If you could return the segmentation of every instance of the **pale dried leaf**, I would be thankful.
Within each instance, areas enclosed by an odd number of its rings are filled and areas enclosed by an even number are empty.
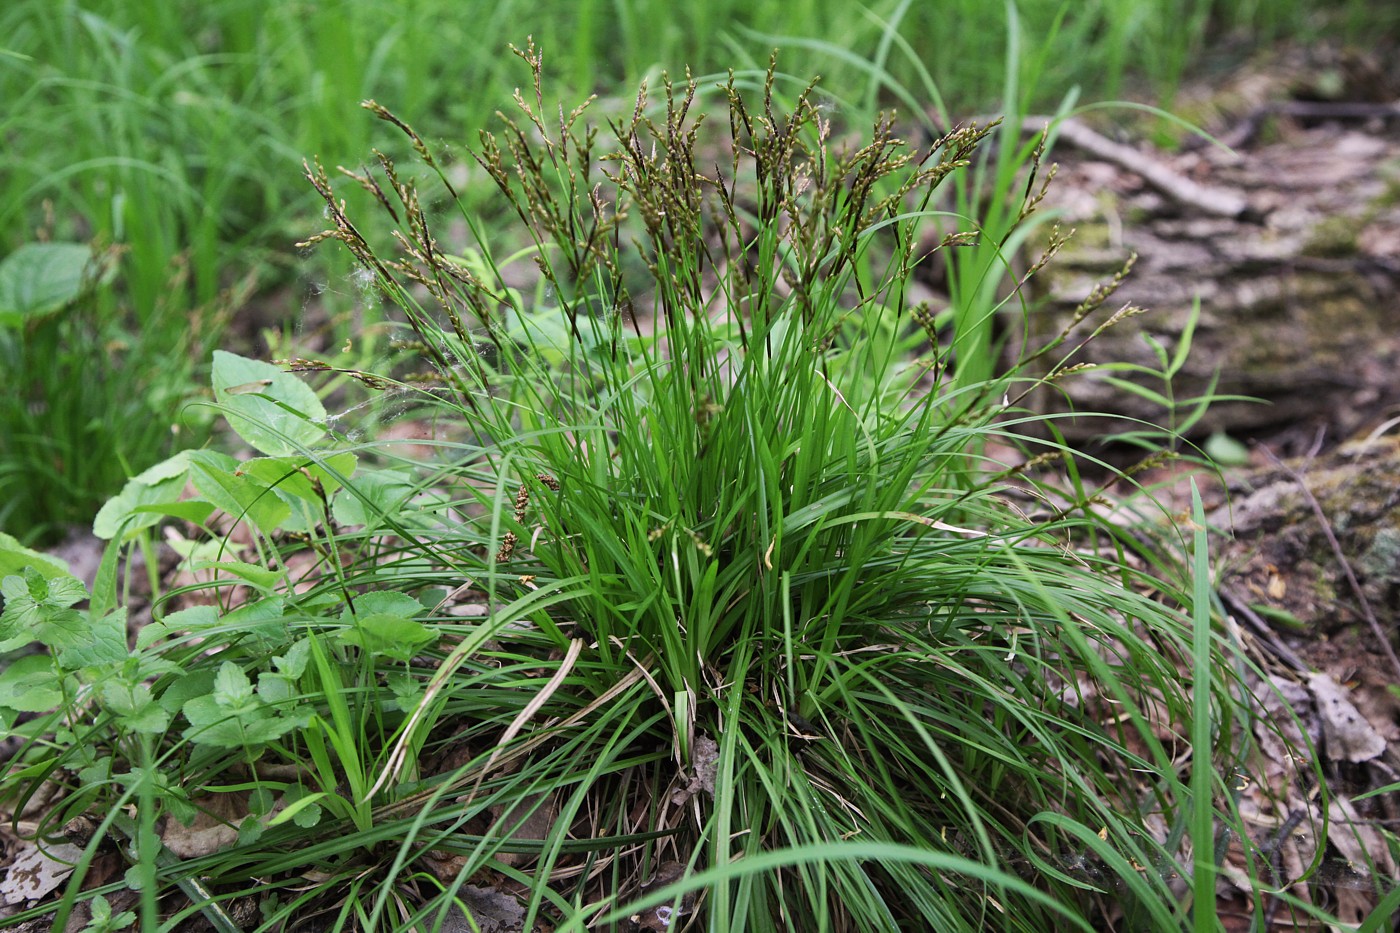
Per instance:
[[[541,794],[521,797],[518,803],[511,807],[496,805],[490,808],[493,820],[506,827],[505,839],[513,841],[533,841],[547,838],[557,820],[559,811],[557,800],[554,794]],[[495,857],[504,865],[515,867],[527,864],[536,858],[535,853],[498,851]]]
[[[1329,812],[1328,841],[1349,864],[1358,871],[1373,872],[1385,878],[1394,878],[1397,873],[1396,863],[1377,825],[1362,819],[1349,799],[1340,795],[1330,801]]]
[[[714,790],[714,784],[718,769],[719,749],[718,743],[712,738],[702,734],[696,738],[693,757],[693,764],[696,778],[699,782],[701,788],[713,796]]]
[[[1357,763],[1373,760],[1386,750],[1386,742],[1352,702],[1348,691],[1327,674],[1317,673],[1310,676],[1308,686],[1313,694],[1322,725],[1326,754],[1333,760],[1342,760]]]
[[[525,910],[516,899],[494,888],[464,885],[457,892],[458,899],[465,905],[466,911],[454,905],[448,912],[441,927],[442,933],[520,933],[524,928]]]
[[[172,818],[161,833],[161,842],[174,854],[185,859],[203,857],[229,847],[238,840],[237,824],[248,815],[246,795],[241,793],[209,794],[192,801],[201,808],[189,827]]]
[[[1285,785],[1296,771],[1295,765],[1305,765],[1322,733],[1321,725],[1312,711],[1312,696],[1304,685],[1287,678],[1270,676],[1266,681],[1251,684],[1261,715],[1254,717],[1253,732],[1259,743],[1264,772],[1261,776],[1270,788],[1277,788]]]
[[[83,849],[67,843],[49,846],[42,850],[32,842],[25,840],[20,842],[13,858],[0,876],[0,896],[7,905],[16,905],[41,899],[61,886],[73,872],[73,864],[82,854]]]

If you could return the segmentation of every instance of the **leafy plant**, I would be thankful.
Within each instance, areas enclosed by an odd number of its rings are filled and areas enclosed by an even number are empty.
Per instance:
[[[1149,813],[1181,821],[1190,795],[1147,704],[1185,722],[1193,710],[1175,671],[1194,646],[1190,619],[1136,591],[1127,567],[1066,543],[1105,534],[1082,508],[1037,525],[1004,503],[1027,492],[1025,470],[996,468],[966,455],[987,437],[1018,444],[1005,398],[1023,390],[1018,374],[973,381],[934,355],[911,368],[898,349],[914,333],[936,348],[937,330],[903,295],[936,187],[964,167],[986,130],[954,129],[921,154],[905,154],[885,123],[859,151],[833,149],[815,91],[806,88],[781,117],[771,69],[758,105],[747,104],[736,78],[723,86],[731,134],[723,168],[690,118],[698,87],[666,84],[660,113],[641,95],[630,120],[611,125],[618,148],[603,154],[580,109],[547,119],[534,49],[535,93],[501,140],[485,135],[479,159],[529,230],[541,280],[532,299],[508,288],[483,239],[460,258],[437,244],[418,196],[385,159],[382,178],[357,177],[404,218],[402,258],[381,259],[342,210],[323,172],[310,172],[336,223],[333,231],[401,308],[469,441],[442,475],[476,521],[425,543],[424,558],[460,555],[463,573],[490,607],[548,598],[549,609],[519,615],[521,627],[563,661],[530,718],[543,724],[523,747],[577,740],[570,709],[590,709],[590,727],[607,729],[583,760],[559,761],[543,780],[572,816],[539,847],[529,915],[560,899],[593,907],[572,914],[574,925],[626,915],[608,906],[646,880],[649,864],[703,872],[704,911],[739,928],[903,927],[1039,929],[1107,907],[1061,865],[1085,850],[1130,893],[1127,909],[1162,929],[1186,916],[1166,881],[1185,822],[1164,838],[1145,831]],[[613,866],[605,886],[544,887],[546,876],[574,877],[565,832]],[[609,828],[635,825],[624,803],[644,806],[648,829],[661,835],[636,857],[608,844]],[[1205,683],[1217,754],[1233,713],[1227,678]],[[643,734],[670,753],[613,775],[595,766],[637,748]],[[915,852],[941,852],[963,869],[930,875]],[[696,907],[683,881],[669,889],[671,917]],[[1157,776],[1124,792],[1116,761]],[[1102,701],[1121,711],[1108,731],[1091,714]],[[887,846],[879,864],[843,839]],[[472,657],[456,650],[438,680]],[[1194,645],[1221,650],[1197,627]],[[491,780],[495,755],[474,780]],[[960,232],[939,248],[963,249]]]
[[[248,911],[266,928],[434,929],[454,918],[508,914],[524,928],[672,924],[684,917],[731,929],[1093,929],[1095,924],[1210,928],[1210,910],[1177,896],[1172,878],[1189,875],[1203,897],[1220,855],[1208,829],[1226,822],[1236,684],[1200,598],[1133,570],[1088,492],[1047,487],[1036,468],[1070,452],[1022,436],[1033,419],[1011,401],[1038,383],[1019,371],[975,381],[966,352],[950,359],[933,316],[905,296],[940,185],[966,169],[987,129],[957,128],[911,153],[882,119],[864,146],[837,146],[814,86],[785,104],[775,68],[720,85],[728,139],[701,132],[699,85],[664,83],[662,105],[641,94],[604,149],[585,106],[547,119],[538,52],[527,48],[535,91],[499,137],[483,136],[477,158],[520,221],[535,283],[506,268],[469,212],[461,215],[477,242],[451,250],[432,233],[437,219],[389,158],[354,179],[401,221],[399,254],[377,253],[319,168],[308,169],[340,240],[405,317],[401,367],[388,373],[336,373],[328,361],[293,360],[292,369],[351,379],[437,420],[439,457],[417,464],[358,441],[297,376],[226,353],[214,359],[214,400],[255,456],[185,451],[135,477],[97,517],[96,530],[113,543],[92,594],[54,568],[8,575],[3,633],[48,647],[0,687],[40,716],[17,726],[28,742],[2,786],[17,806],[43,789],[56,801],[38,830],[48,836],[85,813],[99,821],[79,867],[109,838],[130,858],[145,929],[198,912],[220,931]],[[168,519],[191,582],[168,591],[127,651],[117,558]],[[401,128],[430,169],[439,166],[424,140],[381,106],[370,110]],[[175,884],[190,901],[165,918],[157,894]],[[1027,518],[1029,506],[1048,497],[1067,505],[1047,520]],[[59,924],[83,892],[80,870],[59,905]],[[934,244],[933,252],[971,248],[965,229]],[[1009,465],[988,456],[991,440],[1020,458]]]

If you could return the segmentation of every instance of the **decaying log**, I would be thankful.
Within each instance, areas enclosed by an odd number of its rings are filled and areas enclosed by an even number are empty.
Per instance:
[[[1294,130],[1285,139],[1252,151],[1228,152],[1215,147],[1172,155],[1137,146],[1142,170],[1128,168],[1133,149],[1062,145],[1054,152],[1061,169],[1043,207],[1057,211],[1061,227],[1076,229],[1072,241],[1036,279],[1039,303],[1032,314],[1031,345],[1058,332],[1069,314],[1095,284],[1109,279],[1133,253],[1139,261],[1104,315],[1127,302],[1149,310],[1098,337],[1081,358],[1094,363],[1124,362],[1156,367],[1144,330],[1170,346],[1180,337],[1198,299],[1201,313],[1190,358],[1174,389],[1179,400],[1204,392],[1218,372],[1217,394],[1257,397],[1266,403],[1220,402],[1198,427],[1200,434],[1221,429],[1245,438],[1276,432],[1281,426],[1327,426],[1331,438],[1347,437],[1400,400],[1400,124],[1378,120],[1361,128],[1334,124]],[[1160,423],[1164,412],[1090,374],[1063,385],[1074,411],[1119,413]],[[1226,209],[1211,210],[1197,198],[1175,196],[1162,179],[1189,179],[1192,191],[1209,193]],[[1104,431],[1102,420],[1078,419],[1065,425],[1070,438],[1081,441]],[[1065,399],[1047,394],[1043,405],[1063,409]]]

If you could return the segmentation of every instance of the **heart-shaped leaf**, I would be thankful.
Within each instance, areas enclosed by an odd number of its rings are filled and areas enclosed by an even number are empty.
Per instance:
[[[90,246],[74,243],[30,243],[21,246],[0,262],[0,326],[14,327],[59,311],[80,296],[92,281],[93,254]]]
[[[299,379],[266,362],[249,359],[223,351],[214,351],[213,384],[215,396],[235,432],[252,447],[271,456],[292,456],[314,444],[324,436],[326,415],[323,405],[312,389]]]

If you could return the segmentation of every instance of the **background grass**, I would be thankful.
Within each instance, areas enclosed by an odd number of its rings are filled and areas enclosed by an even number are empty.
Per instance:
[[[1119,0],[1069,4],[1032,0],[1019,4],[1019,101],[1003,101],[1009,7],[980,0],[755,3],[721,0],[675,8],[649,0],[492,0],[488,2],[353,0],[336,4],[232,0],[204,3],[14,1],[0,11],[0,133],[0,255],[39,237],[119,245],[123,252],[117,285],[65,337],[61,358],[51,360],[15,332],[2,333],[11,381],[27,388],[26,416],[41,425],[50,411],[65,410],[82,430],[56,431],[44,456],[28,451],[29,424],[2,431],[7,495],[19,501],[3,516],[3,529],[26,540],[52,536],[96,506],[126,476],[203,435],[197,422],[175,437],[165,430],[200,374],[233,309],[246,347],[263,327],[290,332],[301,325],[303,297],[311,290],[332,319],[359,304],[335,260],[301,255],[290,246],[316,224],[317,204],[299,176],[300,159],[318,154],[328,166],[365,164],[373,145],[399,145],[357,106],[373,97],[411,118],[433,145],[469,141],[516,85],[504,46],[534,35],[560,97],[616,93],[661,68],[703,74],[763,64],[774,45],[783,48],[782,69],[797,76],[822,73],[826,89],[850,105],[841,118],[859,126],[884,99],[866,77],[871,58],[905,86],[922,87],[923,65],[953,114],[1050,106],[1079,84],[1086,99],[1103,99],[1131,84],[1167,101],[1184,70],[1211,42],[1243,38],[1245,44],[1331,33],[1367,39],[1395,26],[1400,14],[1360,0],[1335,6],[1325,17],[1303,2]],[[115,341],[126,351],[108,367],[164,372],[157,388],[121,378],[79,403],[68,399],[87,361],[108,357]],[[106,404],[115,393],[156,396],[138,423]],[[888,58],[887,24],[894,21],[917,59]],[[92,483],[71,475],[79,456],[112,465]],[[246,285],[246,298],[227,300],[234,287]]]

